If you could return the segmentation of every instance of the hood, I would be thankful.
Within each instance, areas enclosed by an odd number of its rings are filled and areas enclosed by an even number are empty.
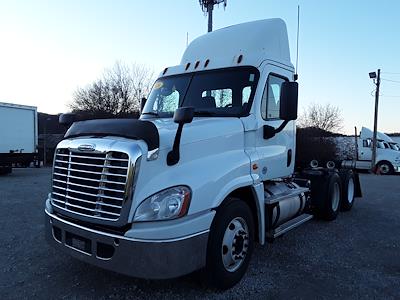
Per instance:
[[[209,117],[211,118],[197,117],[199,118],[194,118],[192,122],[184,125],[181,140],[181,145],[192,143],[204,140],[212,139],[217,137],[235,134],[244,131],[242,123],[240,119],[236,117]],[[172,148],[178,126],[171,117],[167,119],[157,119],[152,121],[158,130],[160,139],[160,150],[167,148]]]

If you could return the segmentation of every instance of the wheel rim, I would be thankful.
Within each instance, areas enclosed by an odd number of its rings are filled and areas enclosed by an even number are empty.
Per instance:
[[[227,271],[232,272],[236,271],[243,263],[245,259],[248,252],[249,242],[249,234],[248,227],[244,219],[240,217],[237,217],[231,221],[226,228],[222,243],[221,251],[222,259],[224,266]]]
[[[339,183],[335,182],[333,186],[332,197],[332,209],[333,211],[337,211],[339,205],[340,197],[340,190]]]
[[[348,182],[348,190],[347,194],[348,198],[348,203],[350,203],[351,204],[354,198],[354,182],[353,178],[350,178]]]
[[[390,169],[390,167],[386,164],[381,164],[380,167],[380,171],[382,174],[386,174],[389,173]]]

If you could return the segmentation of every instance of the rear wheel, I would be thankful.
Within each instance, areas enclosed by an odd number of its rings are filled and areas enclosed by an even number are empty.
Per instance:
[[[0,167],[0,175],[4,175],[12,173],[12,168],[11,166],[7,166],[5,167]]]
[[[254,223],[251,211],[248,205],[239,199],[231,198],[228,202],[219,208],[212,224],[207,249],[207,259],[205,273],[207,283],[212,287],[220,289],[227,289],[239,282],[247,270],[254,246]]]
[[[313,207],[314,205],[315,215],[319,218],[330,221],[336,219],[339,211],[341,199],[341,181],[339,176],[335,171],[327,176],[318,178],[314,178],[312,182],[312,188],[311,192]]]
[[[352,207],[354,202],[355,194],[355,179],[353,171],[349,170],[346,170],[340,174],[341,179],[342,183],[342,193],[341,206],[341,210],[345,211],[349,211]]]
[[[394,169],[391,163],[386,161],[382,161],[377,164],[377,170],[378,174],[385,175],[392,175],[394,173]]]

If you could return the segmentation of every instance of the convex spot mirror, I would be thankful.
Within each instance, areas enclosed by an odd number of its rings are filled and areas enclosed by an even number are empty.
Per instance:
[[[194,107],[181,107],[175,110],[173,118],[174,122],[180,124],[191,123],[193,119],[194,115]]]
[[[298,111],[298,82],[289,82],[287,81],[282,83],[281,87],[280,98],[280,119],[287,121],[296,120]]]

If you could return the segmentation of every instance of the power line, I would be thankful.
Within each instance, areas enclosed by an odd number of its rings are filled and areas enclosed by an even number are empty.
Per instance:
[[[382,72],[382,74],[389,74],[396,75],[400,75],[400,72]]]
[[[400,83],[400,81],[396,80],[387,79],[383,78],[380,79],[382,80],[390,82],[399,83]]]
[[[396,98],[400,98],[400,95],[383,95],[385,94],[381,95],[381,97],[387,97]]]

